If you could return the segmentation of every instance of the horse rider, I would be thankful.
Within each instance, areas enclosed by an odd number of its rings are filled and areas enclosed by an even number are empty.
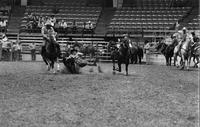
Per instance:
[[[195,32],[190,33],[192,34],[193,39],[192,50],[195,51],[195,47],[196,49],[199,45],[200,46],[199,42],[200,40],[195,34]]]
[[[53,42],[56,46],[58,50],[59,54],[60,52],[59,56],[61,59],[61,54],[60,45],[56,42],[56,38],[57,32],[55,32],[52,25],[50,24],[52,23],[47,21],[43,27],[41,28],[41,32],[43,37],[44,43],[43,41],[42,48],[46,49],[45,48],[45,45],[50,42],[50,36],[54,36],[54,41]]]
[[[191,35],[190,35],[186,27],[183,27],[182,31],[178,31],[179,35],[177,38],[178,39],[178,43],[177,48],[178,48],[177,53],[179,52],[183,43],[184,42],[188,39],[192,40],[193,43],[193,40]]]

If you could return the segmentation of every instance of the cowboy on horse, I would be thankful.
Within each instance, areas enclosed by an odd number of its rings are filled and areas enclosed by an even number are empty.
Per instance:
[[[41,32],[43,37],[44,43],[43,41],[42,49],[44,49],[43,51],[47,50],[45,48],[45,44],[46,46],[47,44],[52,42],[53,43],[55,44],[58,51],[60,53],[59,56],[61,59],[61,52],[59,44],[56,42],[56,38],[57,32],[54,31],[53,27],[50,22],[46,22],[44,26],[42,27]],[[53,35],[53,41],[51,41],[51,40],[50,36],[51,38]]]
[[[192,50],[194,50],[199,46],[200,46],[199,42],[200,40],[195,34],[195,32],[190,33],[192,34],[193,39]]]
[[[180,50],[182,46],[183,42],[184,42],[188,39],[192,41],[193,43],[193,38],[189,32],[188,31],[186,27],[183,27],[182,31],[178,31],[179,36],[174,35],[177,37],[179,43],[178,43],[177,47],[178,49],[176,53],[178,53]]]

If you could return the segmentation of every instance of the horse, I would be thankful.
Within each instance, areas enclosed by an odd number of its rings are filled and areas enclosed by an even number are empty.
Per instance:
[[[57,62],[58,62],[58,58],[59,58],[61,53],[59,51],[55,41],[55,36],[52,34],[50,34],[49,38],[48,43],[44,44],[46,45],[42,47],[41,54],[42,57],[44,62],[46,63],[47,67],[47,71],[50,71],[51,69],[55,71],[52,73],[56,73],[56,71],[54,69],[54,63]],[[59,64],[57,64],[57,70],[59,70]]]
[[[132,63],[137,64],[138,61],[140,65],[142,63],[143,53],[143,48],[141,48],[141,47],[136,44],[138,43],[132,42],[130,39],[129,42],[130,46],[131,58],[131,64],[134,64]]]
[[[128,76],[128,68],[130,56],[131,52],[130,54],[130,49],[129,45],[127,41],[119,42],[122,44],[116,44],[116,42],[112,42],[112,41],[108,43],[107,48],[108,46],[108,51],[110,52],[113,65],[113,73],[114,75],[116,70],[117,71],[121,72],[121,64],[123,64],[124,62],[125,66],[126,76]],[[117,59],[118,67],[118,69],[115,68],[115,63]]]
[[[200,55],[200,45],[198,41],[197,44],[196,44],[192,46],[191,59],[193,56],[194,68],[198,68],[198,64],[200,63],[200,57],[199,59]],[[196,59],[196,60],[195,61],[195,59]],[[191,61],[191,60],[190,59],[190,61]]]
[[[165,57],[166,61],[166,66],[171,66],[172,60],[173,55],[174,57],[174,49],[177,44],[178,44],[177,40],[174,39],[172,42],[172,44],[167,45],[164,41],[164,40],[159,43],[158,44],[155,48],[156,48],[156,50],[161,52]]]
[[[191,57],[191,47],[192,39],[188,36],[187,35],[185,42],[184,40],[180,48],[180,54],[182,62],[182,65],[181,70],[183,70],[185,66],[185,62],[187,62],[187,70],[189,70],[190,63]]]

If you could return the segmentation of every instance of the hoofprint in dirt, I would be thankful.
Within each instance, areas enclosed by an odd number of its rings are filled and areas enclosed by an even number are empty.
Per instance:
[[[154,65],[130,65],[130,76],[126,76],[121,73],[112,76],[112,64],[101,64],[101,67],[104,73],[98,73],[95,71],[89,71],[91,66],[83,68],[83,73],[78,75],[62,74],[56,74],[47,73],[44,63],[27,63],[20,62],[12,63],[2,62],[0,65],[0,126],[3,127],[83,127],[198,127],[198,83],[199,79],[198,70],[185,71],[181,71],[174,67],[170,67]]]

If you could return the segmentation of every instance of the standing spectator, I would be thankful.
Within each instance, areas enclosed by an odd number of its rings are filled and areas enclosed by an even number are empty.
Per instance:
[[[22,49],[20,44],[17,40],[16,45],[16,51],[17,49],[16,54],[17,52],[16,56],[16,60],[19,61],[21,60],[21,49]]]
[[[146,59],[146,64],[150,64],[150,46],[151,48],[150,41],[149,43],[146,39],[144,49],[145,49]]]
[[[31,55],[32,61],[35,61],[36,59],[36,46],[34,41],[31,45],[30,43],[30,47],[29,45],[31,51]]]
[[[12,51],[13,55],[13,60],[15,61],[19,61],[21,56],[21,47],[19,43],[20,42],[13,42],[12,48],[13,50],[12,49],[13,53]]]
[[[17,55],[16,50],[17,52],[16,46],[16,42],[13,42],[12,49],[12,57],[13,55],[12,60],[15,61],[16,61],[16,56],[17,58],[16,53]]]

